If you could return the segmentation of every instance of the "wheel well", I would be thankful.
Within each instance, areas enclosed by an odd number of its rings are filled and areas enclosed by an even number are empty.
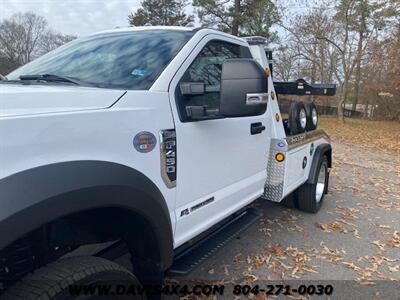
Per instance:
[[[326,143],[324,143],[319,145],[315,151],[315,152],[311,165],[309,176],[307,182],[310,183],[314,183],[316,180],[317,175],[318,177],[317,171],[318,173],[318,167],[323,157],[326,156],[328,161],[328,167],[331,168],[332,166],[332,149],[330,145]]]
[[[125,244],[131,255],[134,268],[139,272],[143,268],[135,265],[142,262],[156,266],[160,266],[160,252],[157,237],[152,225],[146,218],[136,212],[125,208],[109,207],[102,207],[78,212],[52,221],[30,232],[6,247],[0,251],[0,287],[2,282],[14,282],[26,274],[42,266],[58,259],[66,255],[74,255],[75,250],[81,255],[87,255],[86,251],[95,252],[97,247],[92,247],[88,250],[80,246],[102,244],[103,247],[98,247],[99,252],[104,248],[107,242],[119,241]],[[141,274],[134,274],[140,278]],[[17,258],[16,253],[20,254]]]
[[[67,242],[67,245],[81,245],[93,243],[100,243],[122,239],[131,245],[134,241],[138,241],[150,247],[157,247],[157,240],[152,225],[141,215],[128,209],[111,207],[103,207],[79,212],[56,220],[47,224],[49,232],[49,240],[54,246],[61,245]],[[146,238],[142,241],[143,231],[146,231]],[[154,254],[148,253],[154,258]]]

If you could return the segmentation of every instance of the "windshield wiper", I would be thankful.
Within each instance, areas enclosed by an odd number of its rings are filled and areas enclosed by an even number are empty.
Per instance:
[[[34,81],[34,80],[50,82],[66,82],[75,84],[79,85],[80,83],[79,79],[74,78],[67,76],[63,76],[52,74],[44,74],[40,75],[23,75],[19,76],[19,79],[22,80],[30,80]]]

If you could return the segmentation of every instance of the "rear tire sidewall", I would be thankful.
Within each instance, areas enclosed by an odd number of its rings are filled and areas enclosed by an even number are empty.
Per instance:
[[[318,167],[317,173],[316,180],[313,184],[313,198],[316,212],[319,210],[322,205],[324,198],[325,194],[327,193],[327,189],[329,180],[328,163],[326,156],[323,156],[320,163]],[[323,165],[325,165],[325,177],[324,188],[321,199],[317,203],[316,196],[316,192],[318,181],[318,176],[320,172]]]
[[[314,130],[317,128],[318,124],[318,113],[317,116],[317,123],[315,126],[313,123],[312,116],[312,112],[314,108],[316,111],[316,107],[314,103],[312,102],[305,102],[304,105],[306,112],[306,116],[307,120],[306,125],[306,130],[309,131]]]
[[[296,201],[298,209],[305,212],[310,213],[317,213],[321,207],[324,200],[324,195],[327,193],[329,181],[328,162],[327,158],[324,154],[324,156],[320,158],[320,161],[316,171],[317,172],[316,177],[314,182],[310,183],[306,182],[301,186],[299,188],[296,192]],[[318,176],[323,165],[325,165],[325,184],[321,199],[318,202],[316,199],[316,192],[318,180]]]
[[[305,132],[306,128],[302,128],[301,126],[300,117],[300,112],[302,109],[307,113],[303,103],[298,101],[295,101],[291,103],[289,111],[289,126],[291,135],[294,135],[299,134]]]

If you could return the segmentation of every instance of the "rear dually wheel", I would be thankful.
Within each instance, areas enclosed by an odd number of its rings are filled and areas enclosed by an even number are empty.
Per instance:
[[[303,103],[301,102],[295,101],[291,103],[289,110],[289,116],[288,125],[289,123],[290,134],[293,135],[299,134],[305,132],[307,123],[307,115],[305,107]]]
[[[297,197],[297,205],[300,210],[311,213],[317,213],[322,205],[325,193],[327,193],[329,181],[328,162],[327,157],[324,155],[321,160],[317,170],[318,175],[315,180],[311,183],[306,182],[298,189],[296,193]]]

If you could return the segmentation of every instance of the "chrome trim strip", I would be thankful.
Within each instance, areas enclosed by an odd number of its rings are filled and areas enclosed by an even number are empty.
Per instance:
[[[214,202],[215,198],[214,197],[210,197],[212,198],[206,199],[206,200],[199,203],[190,208],[190,212],[192,212],[209,204],[213,202]]]
[[[325,132],[325,131],[321,129],[316,129],[318,130],[315,130],[296,135],[287,137],[285,139],[288,145],[288,150],[291,150],[299,147],[316,140],[323,138],[330,142],[330,138],[329,137]]]

